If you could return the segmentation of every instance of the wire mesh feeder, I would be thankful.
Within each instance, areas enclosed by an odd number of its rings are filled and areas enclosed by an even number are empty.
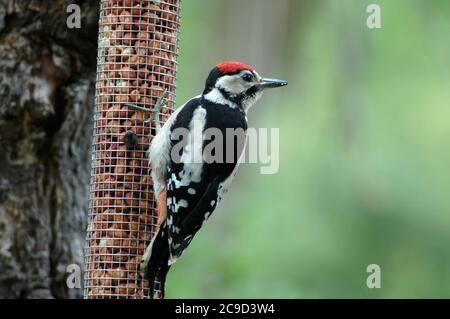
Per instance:
[[[180,13],[180,0],[101,0],[96,92],[88,225],[85,254],[84,298],[149,298],[149,283],[140,276],[139,267],[140,260],[158,225],[146,152],[155,133],[155,119],[164,122],[173,110],[178,52],[178,41]],[[161,109],[154,109],[163,94],[167,101]],[[133,104],[155,112],[145,112],[129,105]]]

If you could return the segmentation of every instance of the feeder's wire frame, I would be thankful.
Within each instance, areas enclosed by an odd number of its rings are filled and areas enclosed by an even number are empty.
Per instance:
[[[141,257],[157,229],[158,221],[146,153],[160,121],[164,123],[173,111],[179,49],[179,39],[181,0],[100,0],[99,39],[96,80],[96,87],[88,223],[85,250],[84,298],[127,298],[150,299],[148,281],[141,278],[139,267]],[[136,132],[138,143],[135,149],[127,151],[124,141],[126,131]],[[159,283],[157,283],[157,297],[159,290]]]

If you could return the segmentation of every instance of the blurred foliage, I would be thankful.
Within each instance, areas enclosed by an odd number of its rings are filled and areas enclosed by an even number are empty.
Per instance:
[[[236,59],[254,65],[260,74],[289,80],[289,87],[266,94],[249,114],[251,127],[280,127],[280,169],[276,175],[261,175],[257,164],[243,164],[232,188],[205,228],[200,231],[190,248],[173,268],[167,282],[168,298],[209,298],[232,297],[240,298],[403,297],[450,297],[450,171],[448,167],[450,160],[450,87],[449,60],[450,1],[399,0],[395,1],[333,0],[226,0],[190,0],[183,3],[178,90],[178,104],[201,92],[208,70],[219,60]],[[382,12],[382,29],[371,30],[366,27],[366,6],[371,3],[380,4]],[[382,289],[368,289],[366,267],[372,263],[380,265],[382,272]]]

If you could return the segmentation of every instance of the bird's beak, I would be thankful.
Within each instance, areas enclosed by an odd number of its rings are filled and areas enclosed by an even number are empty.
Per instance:
[[[284,80],[275,79],[267,78],[262,78],[260,81],[259,85],[260,89],[273,88],[275,88],[285,86],[289,83],[288,82]]]

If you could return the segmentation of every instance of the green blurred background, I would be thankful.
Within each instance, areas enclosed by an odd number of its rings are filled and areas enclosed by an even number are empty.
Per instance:
[[[450,1],[410,0],[383,1],[345,0],[191,0],[183,2],[183,8],[177,105],[201,92],[207,72],[220,60],[240,60],[256,67],[261,75],[289,79],[289,86],[266,94],[250,113],[250,127],[280,127],[280,169],[276,175],[261,175],[257,164],[243,164],[232,188],[207,225],[172,270],[167,283],[167,298],[207,298],[234,297],[238,298],[433,297],[450,297],[450,172],[448,168],[450,157],[450,73]],[[368,29],[366,8],[371,2],[381,5],[382,29]],[[367,289],[367,266],[373,263],[381,266],[382,289]]]

